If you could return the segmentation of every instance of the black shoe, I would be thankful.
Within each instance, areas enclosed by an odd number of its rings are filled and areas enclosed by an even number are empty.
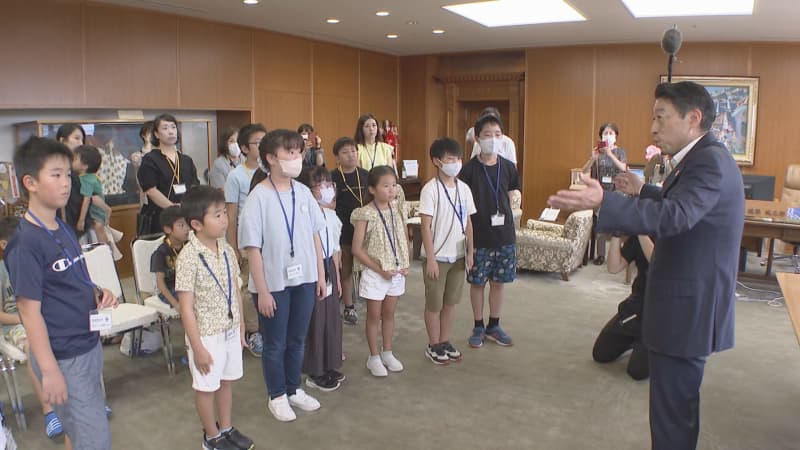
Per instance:
[[[445,365],[450,363],[450,359],[446,352],[444,348],[441,344],[437,344],[432,346],[428,345],[425,352],[426,357],[432,362],[437,365]]]
[[[603,256],[598,256],[594,261],[593,263],[596,265],[603,265],[605,261],[605,257]]]
[[[461,352],[454,348],[448,340],[440,344],[451,361],[455,361],[457,362],[461,360],[462,356]]]
[[[203,437],[203,444],[202,446],[204,450],[240,450],[240,448],[235,445],[227,439],[225,435],[221,435],[215,438],[208,439],[204,432]]]
[[[317,389],[324,392],[330,392],[335,390],[340,387],[340,382],[326,374],[321,376],[315,377],[308,376],[306,379],[306,384],[308,387]]]
[[[241,450],[250,450],[254,448],[254,442],[248,437],[239,432],[235,427],[231,427],[231,429],[227,431],[222,434],[227,440]]]
[[[342,382],[346,379],[346,376],[342,373],[336,370],[329,370],[326,374],[328,377],[333,379],[341,383]]]

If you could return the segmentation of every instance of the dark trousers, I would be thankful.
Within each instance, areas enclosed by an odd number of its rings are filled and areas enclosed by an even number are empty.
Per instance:
[[[593,349],[593,359],[598,362],[605,363],[615,361],[627,350],[632,349],[627,368],[627,372],[634,380],[643,380],[649,376],[648,357],[648,352],[642,343],[639,324],[640,318],[635,318],[625,324],[621,323],[620,313],[616,313],[601,331],[596,340]]]
[[[652,450],[696,450],[699,429],[699,415],[700,397],[699,392],[702,381],[706,357],[685,358],[672,356],[650,351],[649,356],[650,378],[650,421],[652,445]]]
[[[275,398],[285,394],[294,395],[301,382],[301,367],[303,362],[305,341],[311,316],[316,299],[315,288],[317,283],[308,283],[297,286],[287,287],[284,291],[271,292],[277,307],[272,318],[268,318],[259,313],[260,331],[263,337],[262,368],[269,397]],[[258,296],[254,293],[253,300],[257,306]]]

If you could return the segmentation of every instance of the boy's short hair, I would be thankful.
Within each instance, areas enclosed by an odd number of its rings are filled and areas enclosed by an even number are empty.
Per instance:
[[[356,142],[352,138],[348,137],[341,137],[335,141],[333,148],[333,152],[334,156],[338,156],[339,153],[343,147],[347,146],[351,146],[357,150]]]
[[[204,217],[209,208],[213,205],[218,204],[225,204],[225,198],[222,190],[206,185],[201,185],[191,188],[183,198],[181,202],[181,210],[186,221],[193,230],[192,221],[196,220],[204,224]]]
[[[237,143],[240,147],[246,147],[249,143],[251,136],[258,132],[268,133],[266,127],[260,123],[252,123],[242,127],[238,132]]]
[[[27,174],[38,181],[39,174],[47,160],[54,157],[63,157],[68,161],[72,161],[72,154],[67,146],[51,139],[33,136],[16,148],[13,158],[13,162],[22,192],[24,197],[28,198],[28,193],[22,181]]]
[[[164,227],[168,227],[172,228],[177,221],[184,218],[183,212],[180,206],[174,205],[164,209],[163,209],[159,217],[162,228]]]
[[[81,145],[74,150],[75,155],[77,155],[81,162],[87,165],[87,173],[97,173],[102,163],[102,156],[96,147],[88,145]]]
[[[484,115],[477,120],[474,127],[474,130],[476,138],[479,136],[484,127],[490,124],[497,124],[504,133],[503,124],[500,118],[492,115]]]
[[[460,158],[463,156],[463,152],[458,142],[448,137],[443,137],[434,141],[431,146],[429,151],[431,160],[435,158],[442,159],[447,155],[451,155]]]
[[[7,216],[0,219],[0,240],[4,240],[7,241],[11,239],[17,228],[20,222],[19,217],[13,216]]]

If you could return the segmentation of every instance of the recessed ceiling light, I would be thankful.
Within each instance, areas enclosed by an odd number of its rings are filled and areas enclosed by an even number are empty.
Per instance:
[[[382,10],[383,11],[378,11],[374,14],[377,16],[381,17],[385,17],[390,15],[390,13],[391,12]]]
[[[386,38],[391,39],[397,39],[399,36],[396,34],[388,34],[387,33]]]
[[[527,0],[495,0],[479,2],[448,5],[441,7],[487,27],[496,27],[563,22],[586,21],[584,16],[563,0],[541,0],[534,2]]]
[[[255,5],[259,3],[259,0],[243,0],[243,3],[246,5]]]
[[[435,29],[431,32],[435,35],[441,35],[445,33],[445,30],[441,29]]]
[[[752,15],[754,8],[754,0],[707,0],[703,1],[691,0],[672,0],[668,2],[658,2],[646,0],[623,0],[623,3],[635,18],[658,17],[697,16],[722,15]]]
[[[329,24],[336,24],[340,23],[340,20],[335,18],[328,18],[324,21]]]

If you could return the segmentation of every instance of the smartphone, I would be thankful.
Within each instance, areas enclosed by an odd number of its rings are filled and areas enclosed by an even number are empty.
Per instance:
[[[598,141],[597,145],[598,149],[606,148],[608,145],[608,143],[606,141],[602,140],[600,141]]]

